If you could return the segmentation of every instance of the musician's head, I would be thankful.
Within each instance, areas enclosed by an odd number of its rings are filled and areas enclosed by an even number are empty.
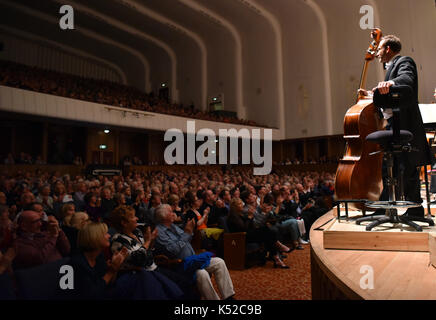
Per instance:
[[[378,47],[377,53],[376,56],[379,60],[381,63],[385,63],[389,62],[392,58],[393,57],[401,51],[402,45],[401,47],[401,42],[399,38],[393,35],[389,35],[382,37],[382,38]]]

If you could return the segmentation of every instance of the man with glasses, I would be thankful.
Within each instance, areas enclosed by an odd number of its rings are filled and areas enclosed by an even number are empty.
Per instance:
[[[29,211],[23,211],[18,220],[18,228],[16,242],[16,257],[14,261],[14,269],[28,268],[58,260],[68,255],[70,251],[70,244],[64,233],[59,227],[58,222],[54,216],[48,216],[47,231],[41,231],[42,221],[41,214],[37,212],[28,210]]]

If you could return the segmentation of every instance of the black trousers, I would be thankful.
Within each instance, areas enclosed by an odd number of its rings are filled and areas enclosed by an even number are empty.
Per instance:
[[[399,183],[396,186],[396,200],[400,200],[401,185],[404,193],[405,200],[417,203],[423,203],[420,192],[420,180],[419,176],[420,172],[416,166],[408,161],[408,153],[403,152],[402,154],[398,155],[394,161],[393,174]],[[383,161],[382,166],[383,190],[379,200],[384,201],[389,200],[389,189],[386,183],[386,179],[388,176],[388,170],[386,161]],[[422,205],[421,207],[408,209],[408,214],[419,216],[424,216],[424,211]],[[390,130],[393,126],[389,118],[386,130]],[[400,174],[402,171],[402,184],[400,180]]]
[[[266,226],[262,226],[262,227],[254,229],[248,231],[246,235],[247,242],[252,242],[263,243],[265,247],[265,249],[271,254],[269,255],[274,255],[278,253],[278,249],[275,247],[275,243],[276,243],[278,239],[278,235],[274,231],[270,229]]]

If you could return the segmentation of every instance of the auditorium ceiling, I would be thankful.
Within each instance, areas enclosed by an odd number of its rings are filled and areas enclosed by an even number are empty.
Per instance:
[[[436,71],[434,60],[436,41],[433,33],[436,28],[436,10],[434,0],[91,0],[0,0],[1,21],[0,32],[25,36],[34,40],[55,42],[108,61],[126,82],[148,92],[158,90],[162,83],[167,83],[172,100],[188,105],[192,103],[199,108],[206,108],[213,97],[221,96],[226,110],[237,112],[239,117],[251,119],[280,129],[284,138],[325,135],[342,133],[343,115],[355,98],[365,51],[370,42],[369,31],[359,23],[366,13],[372,13],[373,26],[380,26],[385,33],[398,34],[403,40],[406,54],[412,55],[420,66],[420,100],[432,100],[434,84],[431,80]],[[58,24],[63,14],[58,11],[66,3],[74,9],[74,30],[62,30]],[[368,76],[368,87],[384,76],[383,71],[375,62]],[[369,5],[372,12],[364,11]]]

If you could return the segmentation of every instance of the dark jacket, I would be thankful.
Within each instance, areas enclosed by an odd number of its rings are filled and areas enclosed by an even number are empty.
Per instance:
[[[408,152],[407,159],[410,165],[419,166],[427,164],[431,164],[431,159],[432,159],[429,146],[427,142],[424,126],[418,104],[418,78],[416,65],[412,58],[405,56],[397,56],[394,60],[387,72],[385,77],[385,81],[393,80],[396,85],[406,85],[412,88],[413,95],[410,99],[411,102],[404,106],[400,106],[400,129],[412,132],[414,136],[411,142],[412,146],[419,150],[419,152]]]

